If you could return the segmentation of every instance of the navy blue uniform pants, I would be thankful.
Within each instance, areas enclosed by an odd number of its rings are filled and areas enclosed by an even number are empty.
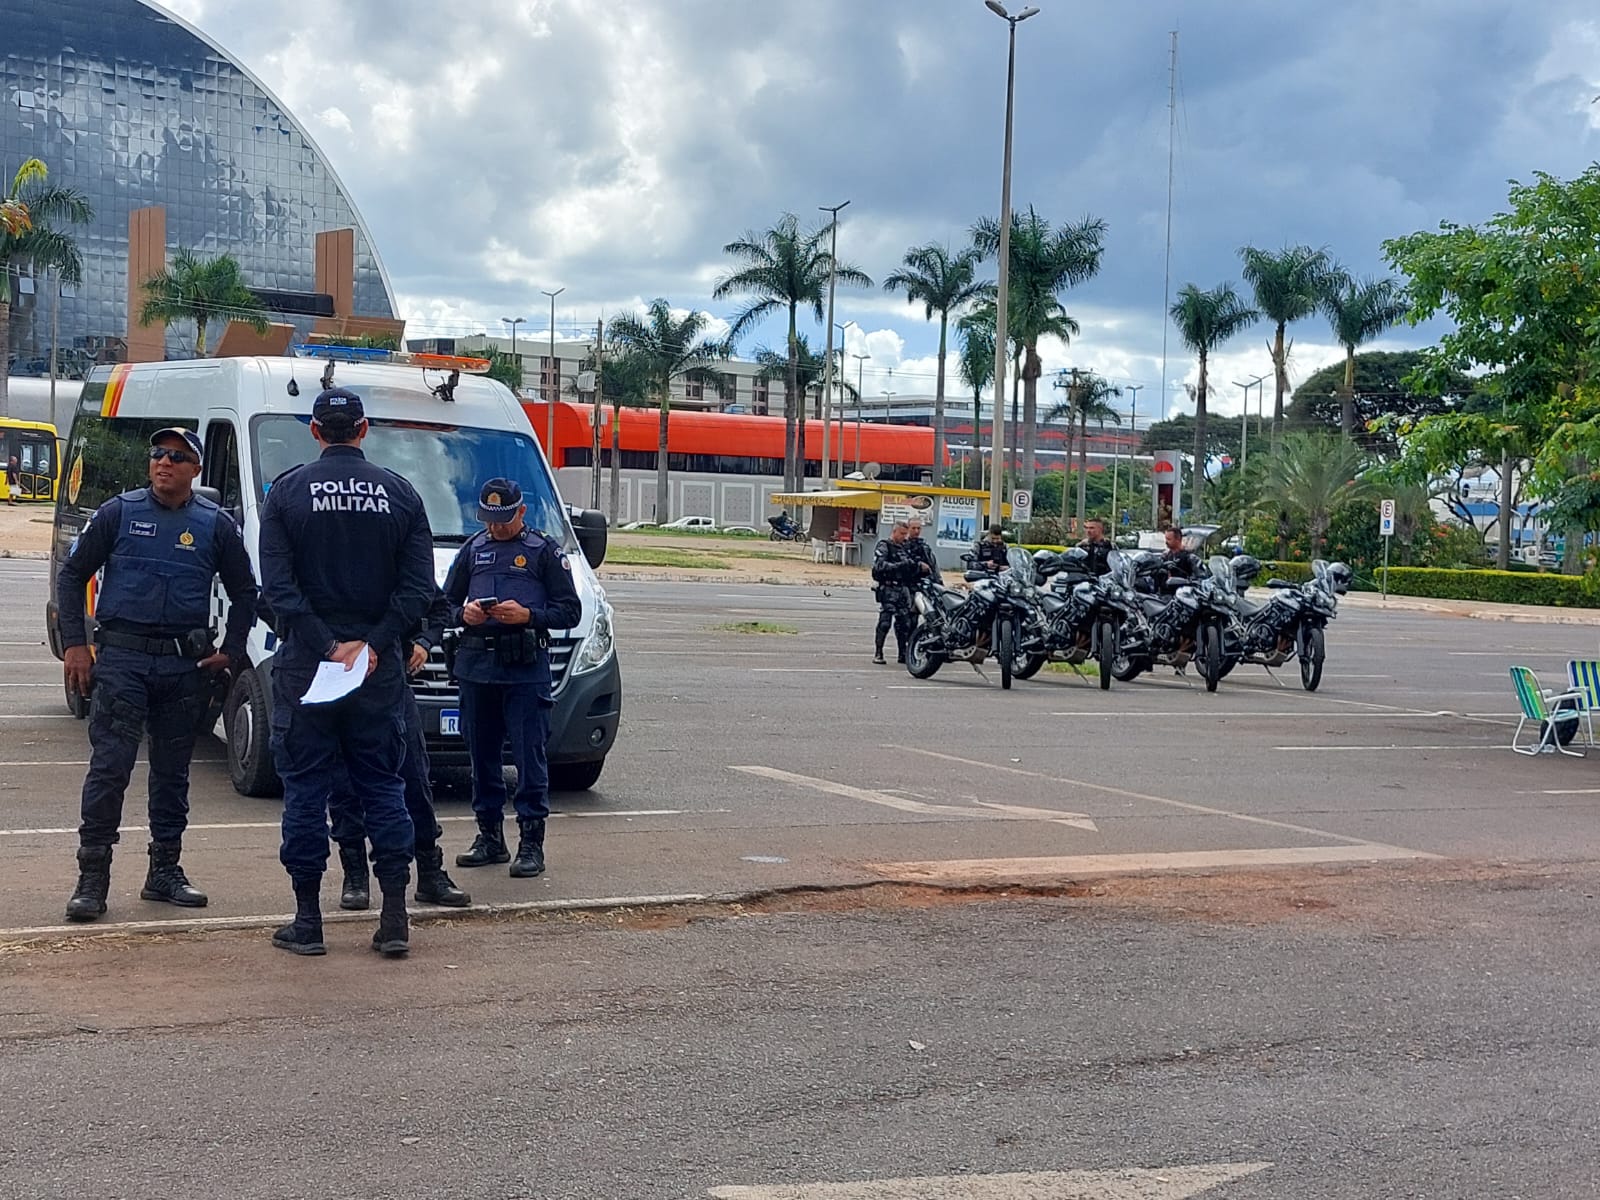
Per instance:
[[[504,782],[503,749],[508,739],[519,780],[512,803],[518,820],[545,820],[548,815],[548,772],[546,750],[549,735],[551,702],[541,697],[542,685],[535,683],[477,683],[460,680],[461,725],[468,744],[473,780],[473,811],[481,823],[502,821],[508,793]]]
[[[378,670],[353,694],[331,704],[303,705],[298,700],[310,683],[311,669],[280,667],[273,676],[272,750],[284,791],[280,860],[293,881],[314,882],[325,872],[329,851],[328,809],[338,770],[342,767],[371,845],[374,873],[381,882],[405,881],[413,854],[414,832],[405,804],[405,788],[401,775],[405,746],[405,681],[399,667],[381,655]]]
[[[418,849],[431,848],[443,833],[437,821],[430,778],[430,765],[422,732],[420,711],[408,687],[407,694],[405,740],[401,774],[405,790],[405,805],[413,826]],[[365,850],[366,831],[361,807],[352,794],[348,774],[341,761],[337,765],[335,782],[330,796],[329,809],[333,840],[341,846]]]
[[[89,728],[91,759],[82,790],[80,845],[101,848],[118,843],[124,798],[144,735],[149,737],[148,809],[151,840],[161,842],[178,841],[187,827],[189,771],[202,695],[202,675],[192,660],[160,657],[104,646],[98,652],[93,670]]]

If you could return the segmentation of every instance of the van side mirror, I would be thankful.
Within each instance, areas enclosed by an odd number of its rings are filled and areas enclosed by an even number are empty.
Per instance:
[[[605,559],[608,540],[608,521],[604,514],[597,510],[570,508],[569,513],[576,537],[587,561],[594,568],[601,566]]]
[[[192,490],[194,494],[221,507],[221,494],[218,488],[204,485],[195,485]]]

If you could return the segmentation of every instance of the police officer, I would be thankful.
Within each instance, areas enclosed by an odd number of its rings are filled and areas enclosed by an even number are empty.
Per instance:
[[[1198,577],[1200,565],[1198,557],[1183,546],[1183,530],[1176,526],[1169,526],[1164,532],[1166,549],[1160,559],[1164,581],[1170,583],[1178,581],[1190,582]]]
[[[443,868],[443,851],[438,842],[443,832],[437,822],[421,715],[411,688],[407,687],[405,699],[405,753],[401,771],[405,787],[405,804],[414,829],[417,887],[414,896],[418,902],[451,907],[464,907],[470,904],[470,895],[455,885]],[[360,814],[360,806],[351,793],[349,779],[341,764],[329,802],[333,841],[338,844],[344,879],[339,907],[349,910],[365,910],[370,904],[370,894],[365,827]],[[431,649],[440,645],[449,616],[449,605],[437,588],[422,627],[408,645],[407,675],[415,676],[426,663]]]
[[[927,572],[927,567],[915,558],[909,546],[909,527],[905,521],[897,521],[892,528],[889,539],[879,541],[875,549],[872,573],[875,584],[874,592],[879,604],[880,610],[875,632],[875,648],[873,662],[880,665],[885,663],[883,648],[889,629],[893,628],[898,650],[898,661],[904,664],[906,647],[912,628],[912,607],[909,586]]]
[[[237,525],[215,504],[192,491],[201,468],[202,444],[193,432],[177,427],[160,430],[150,438],[148,486],[113,497],[100,506],[81,532],[55,582],[67,688],[91,697],[89,728],[91,759],[82,790],[78,883],[65,911],[68,920],[91,920],[106,912],[113,844],[117,843],[124,797],[142,737],[149,735],[149,870],[140,897],[187,907],[206,906],[207,897],[191,885],[180,863],[182,837],[187,825],[189,766],[199,724],[217,679],[244,653],[247,635],[255,620],[258,588]],[[222,645],[214,649],[210,626],[212,580],[220,575],[231,604]],[[85,595],[89,579],[105,569],[96,607],[98,656],[92,659],[86,638]]]
[[[984,537],[975,546],[974,558],[975,568],[995,575],[1009,566],[1008,549],[1004,540],[1002,527],[996,524],[990,526]]]
[[[1104,521],[1098,518],[1090,518],[1085,522],[1086,538],[1078,544],[1089,556],[1089,568],[1094,576],[1103,576],[1110,571],[1109,556],[1114,547],[1106,536],[1106,527]]]
[[[913,560],[927,567],[922,573],[937,582],[943,582],[934,551],[921,536],[922,522],[914,517],[907,521],[907,535],[906,544]]]
[[[456,624],[464,626],[452,667],[460,689],[462,729],[471,758],[474,812],[479,832],[470,849],[456,857],[457,866],[472,867],[510,862],[511,877],[532,879],[545,871],[544,841],[548,806],[548,773],[546,755],[551,705],[551,675],[547,649],[549,631],[572,628],[582,617],[569,559],[555,540],[525,526],[526,509],[518,482],[496,477],[482,486],[478,514],[487,527],[462,546],[445,579],[444,592]],[[513,800],[520,836],[514,861],[508,852],[503,830],[506,793],[502,752],[508,736],[519,782]]]
[[[407,953],[409,929],[404,899],[414,839],[401,772],[405,749],[406,635],[422,621],[434,591],[431,535],[422,502],[407,480],[368,461],[360,447],[369,429],[361,399],[349,390],[323,390],[312,406],[311,430],[322,456],[276,478],[262,507],[259,545],[264,595],[283,640],[273,660],[272,748],[284,791],[280,858],[294,886],[296,919],[274,932],[272,944],[297,954],[325,954],[318,892],[329,853],[327,806],[340,758],[348,770],[351,792],[359,805],[384,903],[372,948],[390,957]],[[334,662],[351,671],[365,658],[365,676],[355,691],[330,703],[306,704],[301,701],[321,663]]]

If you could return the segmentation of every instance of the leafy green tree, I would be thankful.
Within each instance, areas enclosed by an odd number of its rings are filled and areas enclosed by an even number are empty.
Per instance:
[[[1120,425],[1120,412],[1108,401],[1122,395],[1122,389],[1096,374],[1073,369],[1067,390],[1067,399],[1051,407],[1042,418],[1046,424],[1060,419],[1067,421],[1070,431],[1075,425],[1079,454],[1077,470],[1077,519],[1080,529],[1087,515],[1087,482],[1088,478],[1087,423],[1093,417],[1103,426],[1106,420]],[[1062,514],[1067,515],[1065,494],[1062,499]]]
[[[269,329],[269,321],[256,296],[245,284],[239,262],[227,253],[206,259],[189,248],[179,247],[166,269],[143,282],[145,300],[138,316],[142,325],[160,324],[166,327],[181,321],[193,321],[196,329],[195,357],[205,357],[207,350],[207,328],[212,321],[239,320],[260,334]]]
[[[1274,325],[1274,338],[1268,345],[1275,370],[1275,402],[1272,423],[1272,442],[1275,446],[1281,437],[1285,414],[1284,401],[1288,386],[1287,361],[1293,342],[1286,342],[1287,325],[1309,316],[1318,309],[1328,294],[1343,284],[1345,275],[1324,250],[1298,244],[1273,252],[1246,245],[1240,251],[1243,279],[1252,289],[1256,306],[1263,317]]]
[[[992,307],[986,312],[980,307],[958,319],[957,333],[960,344],[958,370],[963,383],[972,390],[974,427],[972,452],[963,466],[963,475],[968,477],[964,486],[980,489],[983,485],[981,411],[981,391],[993,383],[996,332]],[[995,408],[996,421],[999,419],[1000,405],[997,397]]]
[[[1193,415],[1180,413],[1165,420],[1151,423],[1142,433],[1140,448],[1142,454],[1163,450],[1180,450],[1191,454],[1195,440],[1196,420]],[[1237,461],[1241,456],[1240,429],[1232,421],[1208,421],[1205,431],[1206,451],[1207,459],[1226,456]],[[1252,419],[1252,446],[1256,445],[1255,438],[1260,430]]]
[[[650,405],[653,385],[651,356],[636,349],[620,344],[612,336],[611,343],[616,349],[607,354],[602,364],[592,352],[584,364],[583,370],[599,370],[601,396],[611,407],[610,433],[609,496],[608,519],[614,523],[620,513],[620,413],[623,407],[645,407]]]
[[[1437,232],[1419,232],[1385,242],[1387,261],[1406,277],[1412,323],[1445,313],[1455,325],[1429,354],[1417,386],[1441,389],[1448,374],[1489,367],[1483,387],[1502,406],[1498,421],[1482,411],[1425,416],[1406,432],[1406,459],[1420,473],[1456,467],[1466,452],[1496,464],[1502,478],[1501,512],[1512,512],[1513,458],[1525,453],[1532,487],[1569,525],[1567,568],[1575,568],[1579,532],[1600,527],[1600,500],[1587,487],[1592,464],[1600,463],[1600,170],[1596,163],[1570,182],[1539,172],[1533,184],[1512,184],[1508,208],[1478,227],[1442,223]],[[1510,565],[1510,521],[1500,521],[1498,565]]]
[[[1397,282],[1391,279],[1347,280],[1323,297],[1322,306],[1337,341],[1344,347],[1346,354],[1344,378],[1341,389],[1341,433],[1352,441],[1356,437],[1354,393],[1356,348],[1392,327],[1405,317],[1410,306]]]
[[[37,270],[55,270],[65,282],[80,282],[82,274],[82,260],[75,240],[58,225],[87,223],[93,216],[88,200],[75,189],[49,185],[47,165],[32,157],[21,164],[4,191],[0,191],[0,416],[9,415],[8,396],[11,311],[11,275],[16,265],[30,261]]]
[[[1483,404],[1488,398],[1479,392],[1477,382],[1462,372],[1449,372],[1442,391],[1414,388],[1411,381],[1427,364],[1423,351],[1370,351],[1355,354],[1352,396],[1355,412],[1356,441],[1368,452],[1388,459],[1398,455],[1397,426],[1430,415]],[[1285,413],[1286,427],[1303,431],[1338,431],[1342,424],[1343,388],[1348,364],[1340,361],[1311,373],[1295,390]]]
[[[806,336],[800,333],[796,339],[794,359],[795,379],[803,398],[816,389],[815,416],[820,420],[822,404],[821,390],[825,376],[824,354],[812,349]],[[788,379],[792,359],[788,353],[760,347],[753,358],[759,366],[756,377],[763,380]],[[842,374],[836,366],[835,381],[842,386],[847,397],[859,401],[857,389],[842,378]]]
[[[1371,485],[1362,475],[1367,461],[1353,441],[1322,434],[1288,434],[1262,465],[1259,506],[1270,515],[1277,515],[1281,528],[1286,522],[1298,520],[1308,533],[1312,555],[1323,555],[1330,519],[1343,506],[1369,497]]]
[[[668,443],[671,385],[676,378],[720,387],[727,377],[717,364],[729,358],[731,350],[727,343],[709,340],[705,334],[711,320],[707,313],[692,311],[678,318],[664,298],[651,301],[644,318],[628,313],[612,320],[608,334],[614,344],[640,356],[659,412],[656,513],[658,523],[670,519],[669,456]]]
[[[903,259],[903,266],[889,275],[882,284],[887,291],[904,291],[908,303],[924,305],[926,319],[930,321],[938,314],[940,331],[934,412],[934,464],[942,464],[945,459],[945,391],[949,320],[952,312],[992,292],[994,284],[976,279],[979,256],[972,249],[953,254],[945,245],[930,243],[908,249]]]
[[[1079,331],[1058,300],[1062,292],[1093,277],[1101,267],[1107,225],[1102,219],[1090,217],[1054,228],[1030,206],[1026,213],[1015,213],[1011,221],[1008,263],[1007,334],[1023,345],[1021,378],[1023,390],[1020,447],[1022,485],[1031,486],[1035,474],[1037,439],[1037,382],[1043,370],[1037,347],[1042,337],[1055,336],[1066,342]],[[972,227],[973,247],[985,259],[997,257],[999,250],[1000,220],[984,217]]]
[[[752,298],[733,321],[729,341],[730,345],[759,322],[780,311],[787,313],[787,345],[790,363],[785,394],[786,445],[785,487],[792,492],[804,486],[805,434],[798,371],[797,312],[802,306],[811,310],[819,323],[825,320],[823,305],[831,269],[838,285],[870,287],[873,279],[849,263],[834,263],[829,244],[831,221],[811,231],[801,231],[797,216],[785,213],[773,228],[760,232],[751,231],[722,248],[739,266],[718,281],[712,295],[718,299],[740,295]]]
[[[1190,282],[1180,289],[1177,301],[1171,306],[1171,314],[1184,345],[1198,355],[1199,375],[1195,395],[1194,481],[1192,511],[1194,518],[1204,514],[1204,494],[1203,487],[1206,441],[1208,377],[1208,358],[1212,351],[1259,318],[1259,313],[1248,306],[1229,283],[1223,283],[1205,292]]]

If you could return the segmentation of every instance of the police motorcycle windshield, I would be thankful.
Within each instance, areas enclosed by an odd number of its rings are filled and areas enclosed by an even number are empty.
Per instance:
[[[1008,569],[1014,572],[1019,579],[1032,580],[1034,572],[1034,561],[1032,555],[1020,546],[1011,546],[1007,552],[1007,559]]]
[[[436,542],[464,542],[483,527],[478,512],[480,490],[484,479],[507,478],[519,481],[527,508],[526,525],[549,534],[570,551],[577,548],[576,538],[531,436],[514,431],[369,417],[369,431],[360,448],[369,460],[404,477],[420,495]],[[321,452],[311,435],[308,416],[293,414],[263,414],[251,421],[251,444],[264,490],[284,471],[317,458]],[[330,484],[328,494],[311,499],[334,510],[386,503],[386,498],[375,494],[345,495]],[[363,388],[374,409],[387,389]]]
[[[1118,550],[1112,550],[1108,556],[1109,576],[1120,586],[1132,591],[1136,582],[1136,569],[1134,559]]]

